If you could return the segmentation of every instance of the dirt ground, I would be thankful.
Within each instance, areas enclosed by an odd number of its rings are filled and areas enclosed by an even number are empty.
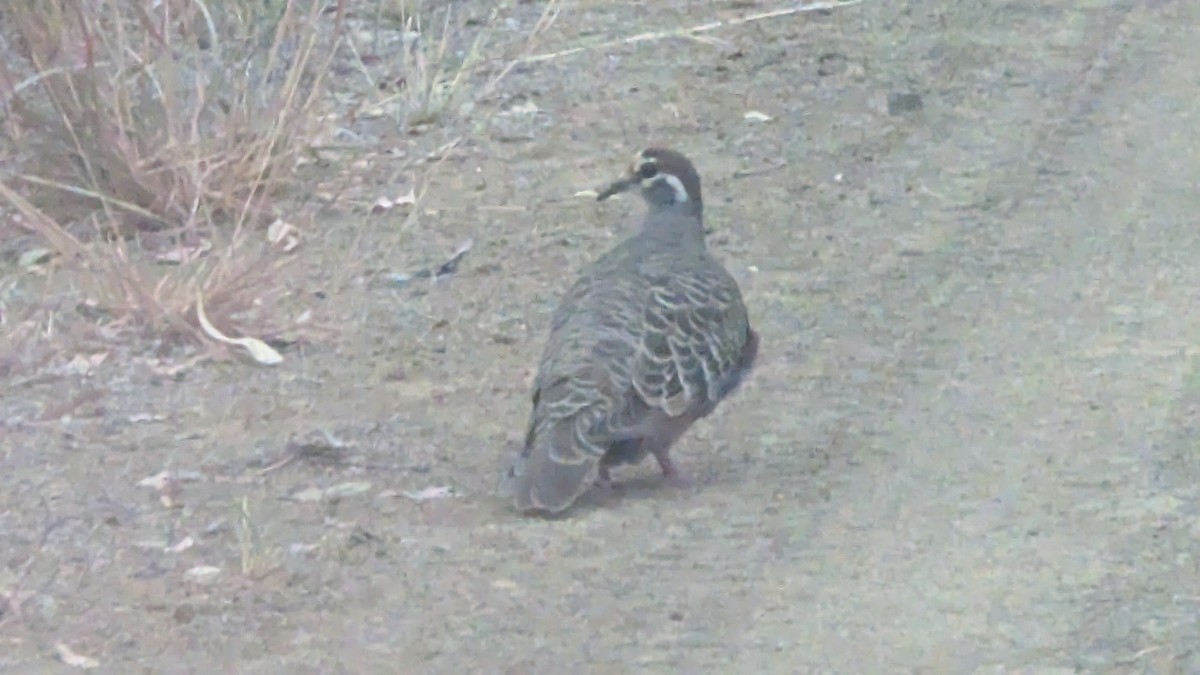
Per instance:
[[[209,361],[163,374],[188,354],[143,343],[58,345],[41,368],[25,367],[16,346],[0,389],[0,671],[53,673],[58,643],[97,661],[100,672],[709,673],[1200,673],[1200,314],[1194,301],[1200,284],[1200,39],[1200,4],[1186,0],[1005,2],[876,2],[713,30],[720,43],[657,39],[521,66],[504,79],[499,95],[421,142],[463,138],[436,175],[416,227],[397,214],[329,217],[299,250],[291,299],[332,330],[304,341],[277,368]],[[712,246],[741,282],[762,342],[761,364],[742,391],[686,437],[674,453],[694,487],[661,489],[652,463],[622,472],[624,495],[612,506],[583,505],[564,520],[521,519],[492,496],[502,457],[519,442],[528,411],[528,383],[558,291],[642,212],[634,198],[599,204],[573,195],[617,177],[635,151],[656,141],[690,153],[703,174]],[[540,51],[767,11],[770,2],[583,2],[568,3]],[[9,312],[74,322],[84,289],[46,294],[5,260]],[[405,271],[436,263],[467,238],[475,242],[455,277],[401,287],[350,269]],[[542,10],[535,2],[502,6],[517,41]],[[110,354],[86,376],[61,370],[74,354]],[[172,471],[171,505],[139,480]]]

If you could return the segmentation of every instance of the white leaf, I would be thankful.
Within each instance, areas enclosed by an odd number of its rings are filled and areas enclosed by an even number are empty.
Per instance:
[[[34,248],[21,254],[18,259],[18,265],[23,268],[33,267],[47,262],[55,256],[54,251],[47,248]]]
[[[299,502],[315,502],[325,500],[334,500],[362,494],[370,490],[372,486],[371,482],[361,481],[352,481],[331,486],[327,488],[312,487],[304,489],[290,495],[289,499]]]
[[[209,321],[204,312],[202,296],[197,295],[197,317],[203,331],[210,337],[224,343],[239,346],[247,350],[253,359],[263,365],[275,365],[283,362],[283,357],[274,349],[262,341],[255,338],[246,337],[240,338],[231,338],[218,331]]]
[[[164,548],[164,552],[169,553],[180,553],[190,548],[196,544],[194,538],[189,535],[185,537],[180,541],[173,545]]]
[[[300,242],[300,232],[297,227],[280,219],[276,219],[268,228],[267,233],[268,241],[273,245],[279,246],[285,253],[290,252],[296,248]]]
[[[58,657],[64,664],[82,669],[94,669],[100,667],[100,663],[95,659],[76,653],[68,646],[61,642],[54,644],[54,649]]]
[[[398,206],[403,205],[414,205],[418,202],[415,194],[415,190],[411,189],[408,193],[395,199],[394,204]]]
[[[362,494],[370,490],[372,486],[371,482],[361,481],[355,481],[338,484],[325,489],[324,496],[327,499],[337,499]]]
[[[508,113],[523,114],[535,114],[541,110],[534,101],[524,101],[526,102],[519,103],[513,106],[507,111]]]
[[[155,261],[165,264],[184,264],[192,261],[202,256],[212,249],[213,245],[210,241],[205,241],[195,246],[179,246],[167,252],[160,254],[155,257]]]
[[[301,502],[316,502],[321,500],[324,495],[324,489],[313,487],[304,489],[292,494],[289,498],[294,501]]]
[[[371,212],[373,214],[378,214],[388,210],[394,207],[394,203],[389,198],[380,196],[372,205]]]
[[[184,572],[184,577],[187,581],[199,583],[209,582],[221,573],[221,568],[213,566],[199,565],[191,568]]]
[[[434,499],[447,498],[457,496],[452,487],[448,486],[431,486],[418,491],[406,491],[399,493],[413,501],[425,501]]]
[[[100,365],[106,360],[109,352],[100,352],[90,355],[78,354],[68,363],[60,369],[64,374],[85,375],[89,375]]]
[[[140,487],[147,487],[160,492],[166,489],[173,477],[169,471],[163,470],[156,474],[140,480],[136,485]]]
[[[743,118],[749,121],[762,122],[767,122],[773,119],[771,116],[756,110],[752,110],[745,113]]]

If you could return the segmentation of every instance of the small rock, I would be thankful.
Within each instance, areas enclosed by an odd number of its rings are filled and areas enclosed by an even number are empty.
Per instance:
[[[923,102],[921,96],[915,93],[899,93],[893,92],[888,94],[887,99],[888,114],[896,116],[923,110]]]
[[[824,77],[841,74],[847,70],[847,59],[844,54],[831,52],[821,55],[818,59],[818,75]]]
[[[193,606],[184,604],[177,607],[173,612],[173,618],[177,624],[188,624],[195,618],[196,612],[195,608]]]

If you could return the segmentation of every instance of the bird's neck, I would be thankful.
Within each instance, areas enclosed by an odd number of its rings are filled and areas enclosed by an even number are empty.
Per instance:
[[[688,201],[665,204],[649,204],[649,212],[651,215],[660,214],[668,214],[691,217],[698,221],[703,221],[703,207],[701,202],[695,201]]]
[[[682,244],[697,242],[703,245],[704,239],[704,228],[701,204],[693,202],[687,202],[676,204],[651,206],[645,221],[647,232],[657,239],[672,241]]]

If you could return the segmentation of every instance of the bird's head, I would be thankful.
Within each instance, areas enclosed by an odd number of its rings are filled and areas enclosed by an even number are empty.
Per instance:
[[[637,154],[626,176],[614,182],[599,194],[597,200],[602,201],[616,194],[638,187],[651,210],[671,208],[682,208],[699,214],[702,210],[701,187],[699,174],[689,159],[677,151],[661,148],[648,148]]]

